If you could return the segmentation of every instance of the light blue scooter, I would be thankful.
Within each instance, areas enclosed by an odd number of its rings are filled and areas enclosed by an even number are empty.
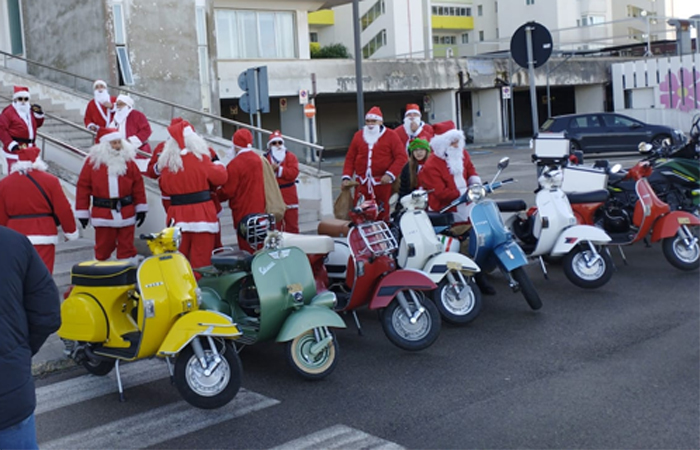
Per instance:
[[[514,210],[523,207],[524,202],[520,200],[497,203],[486,198],[487,194],[492,192],[507,183],[513,182],[513,178],[501,181],[496,181],[501,172],[508,166],[509,158],[500,159],[498,166],[498,171],[491,183],[486,185],[476,184],[471,185],[464,194],[440,211],[440,215],[431,217],[437,233],[450,237],[460,237],[450,235],[449,229],[452,224],[446,211],[464,203],[472,203],[469,207],[469,219],[468,223],[471,227],[469,231],[468,255],[474,260],[483,271],[489,272],[498,267],[508,279],[510,286],[514,292],[521,291],[532,310],[539,310],[542,306],[542,302],[537,292],[524,268],[528,263],[527,256],[515,240],[513,234],[506,227],[500,214],[499,207],[503,210]],[[458,244],[450,250],[458,248]]]

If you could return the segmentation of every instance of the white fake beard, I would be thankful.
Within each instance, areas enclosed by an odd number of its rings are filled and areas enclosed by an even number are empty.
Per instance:
[[[274,159],[277,163],[282,163],[284,160],[286,156],[286,147],[284,146],[278,147],[272,146],[271,149],[271,153]]]
[[[108,174],[120,176],[125,174],[127,170],[127,161],[132,161],[135,157],[135,148],[131,143],[126,140],[122,139],[122,149],[118,151],[112,149],[109,142],[101,143],[97,144],[91,148],[90,154],[90,158],[93,164],[93,168],[97,169],[102,165],[106,165],[108,169]]]
[[[95,89],[94,94],[94,98],[96,103],[100,105],[102,105],[102,104],[110,101],[110,97],[108,92],[105,90],[100,91]]]
[[[406,117],[405,119],[404,117],[403,125],[406,132],[408,136],[411,136],[415,134],[413,133],[418,133],[420,129],[420,118],[416,118]],[[411,124],[414,123],[418,124],[418,127],[417,127],[415,132],[411,130]]]
[[[365,125],[363,129],[363,137],[365,141],[368,145],[374,145],[378,140],[380,136],[380,125]]]
[[[19,115],[25,119],[29,117],[31,105],[27,102],[22,103],[20,102],[15,102],[14,101],[13,106]]]
[[[461,176],[463,174],[464,168],[463,160],[464,156],[463,151],[459,148],[449,147],[446,152],[446,158],[445,158],[449,171],[453,175],[457,175]]]
[[[131,111],[130,107],[124,106],[126,107],[120,108],[122,109],[117,109],[114,116],[114,122],[118,124],[120,124],[124,122],[128,115]]]

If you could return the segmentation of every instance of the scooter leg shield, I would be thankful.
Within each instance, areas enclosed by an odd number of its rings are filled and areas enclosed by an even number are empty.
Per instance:
[[[514,269],[528,264],[527,258],[521,247],[516,243],[512,241],[500,245],[494,248],[493,252],[508,273]]]
[[[390,273],[381,279],[377,285],[369,305],[369,310],[378,309],[387,307],[399,291],[409,289],[418,290],[431,291],[437,288],[436,284],[422,272],[414,269],[402,269]]]
[[[163,357],[176,355],[193,339],[198,336],[204,336],[221,337],[229,339],[234,339],[242,334],[236,325],[232,322],[231,318],[219,312],[198,310],[189,313],[182,316],[175,322],[158,350],[157,355]]]

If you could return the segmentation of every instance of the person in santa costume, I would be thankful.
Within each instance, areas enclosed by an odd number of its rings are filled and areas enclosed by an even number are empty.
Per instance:
[[[146,116],[141,112],[133,108],[134,102],[130,96],[121,94],[116,99],[115,110],[111,121],[109,127],[118,129],[133,146],[139,150],[146,153],[151,154],[152,150],[148,141],[152,131]],[[137,154],[136,158],[146,158]]]
[[[367,199],[374,198],[380,209],[379,219],[388,221],[390,212],[389,199],[392,192],[392,184],[399,174],[408,160],[407,153],[396,134],[393,130],[386,128],[383,124],[383,117],[380,108],[374,105],[365,116],[365,126],[354,135],[347,153],[343,169],[343,186],[347,186],[354,176],[359,185],[355,188],[355,203],[361,194]]]
[[[234,223],[234,229],[238,229],[240,223],[250,214],[265,214],[266,207],[263,172],[263,160],[252,146],[253,138],[249,130],[245,129],[238,129],[233,136],[233,148],[234,158],[227,164],[228,179],[218,192],[220,201],[228,200]],[[255,251],[241,234],[237,232],[237,238],[240,249],[253,254]]]
[[[95,256],[97,260],[107,260],[115,249],[117,259],[135,262],[137,253],[134,243],[135,224],[140,227],[145,219],[148,208],[142,174],[135,162],[135,148],[117,129],[103,128],[98,131],[99,143],[92,147],[79,176],[76,192],[76,215],[84,229],[90,222],[95,229]]]
[[[220,161],[212,162],[210,150],[204,139],[195,133],[193,128],[187,121],[181,120],[168,127],[170,139],[166,140],[155,168],[160,174],[159,183],[162,189],[170,195],[170,205],[167,211],[167,222],[182,229],[182,240],[179,250],[188,258],[193,268],[203,267],[211,264],[211,254],[215,247],[215,238],[220,229],[216,208],[211,196],[212,187],[218,187],[225,183],[228,175],[225,166]]]
[[[408,147],[411,141],[417,138],[423,139],[429,142],[435,134],[432,126],[426,123],[421,120],[421,113],[418,104],[407,104],[404,116],[404,121],[403,125],[396,128],[395,130],[403,146],[408,150]]]
[[[267,146],[266,156],[270,162],[275,173],[282,196],[286,206],[286,210],[282,224],[277,229],[291,233],[299,233],[299,203],[296,184],[297,178],[299,174],[299,164],[298,159],[294,153],[287,151],[281,132],[277,130],[270,135]]]
[[[465,193],[469,185],[482,182],[465,147],[465,137],[462,131],[456,129],[452,120],[434,124],[435,135],[429,143],[434,153],[427,161],[418,176],[419,184],[428,191],[428,206],[430,211],[439,211],[461,195]],[[484,272],[480,272],[474,277],[483,295],[495,295],[495,288],[486,280]],[[450,210],[454,215],[456,222],[468,222],[468,205],[463,204]]]
[[[409,144],[409,160],[402,170],[400,177],[400,181],[399,198],[409,194],[420,187],[418,179],[418,175],[424,166],[430,154],[430,145],[428,141],[420,138],[416,138]],[[396,208],[400,207],[400,203],[398,203]]]
[[[3,145],[3,151],[8,167],[10,173],[12,165],[18,160],[18,151],[23,148],[33,146],[36,138],[37,129],[43,125],[44,119],[44,114],[40,105],[36,104],[30,104],[30,100],[31,96],[27,87],[19,86],[15,86],[14,89],[12,104],[3,109],[2,113],[0,113],[0,140]]]
[[[0,181],[0,224],[26,235],[37,251],[46,265],[50,273],[53,273],[55,254],[55,246],[58,242],[57,220],[60,225],[67,240],[74,240],[79,237],[72,209],[59,180],[53,175],[45,172],[47,166],[40,157],[40,149],[36,147],[28,147],[18,151],[18,161],[13,165],[11,174]]]
[[[84,125],[90,130],[96,133],[101,128],[108,127],[112,120],[116,101],[116,97],[110,96],[108,91],[106,82],[102,80],[96,80],[93,85],[94,97],[87,105],[84,117]],[[98,143],[97,136],[94,143]]]

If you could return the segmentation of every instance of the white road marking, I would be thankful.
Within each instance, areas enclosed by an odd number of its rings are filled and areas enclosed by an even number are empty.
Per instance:
[[[317,432],[283,444],[270,450],[289,450],[356,449],[399,450],[405,448],[397,444],[363,432],[344,425],[336,425]]]

